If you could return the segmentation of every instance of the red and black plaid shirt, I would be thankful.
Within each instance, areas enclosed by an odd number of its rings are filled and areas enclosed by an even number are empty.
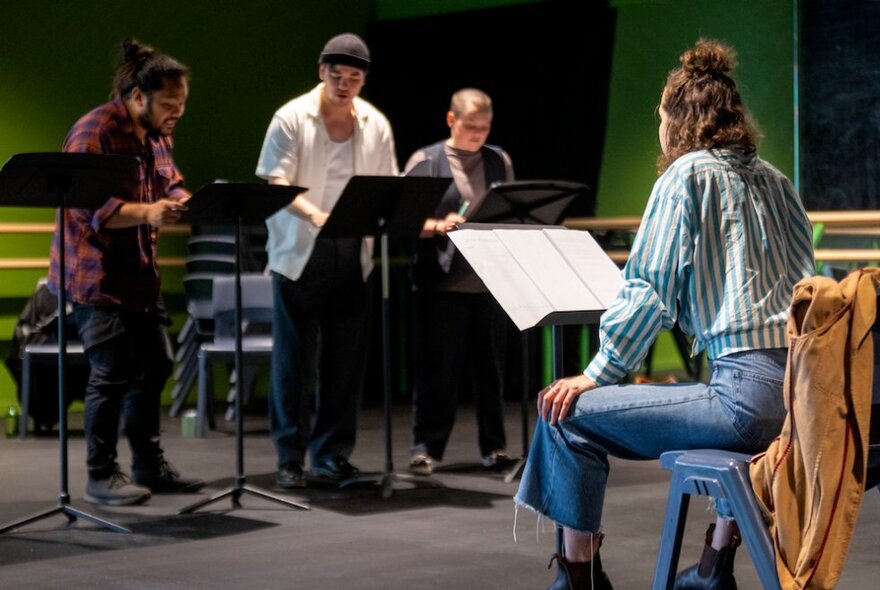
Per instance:
[[[173,161],[172,154],[173,143],[170,137],[149,138],[143,144],[135,133],[131,118],[121,98],[117,96],[114,100],[91,111],[78,120],[65,139],[63,151],[133,156],[139,160],[138,181],[129,194],[112,197],[98,210],[69,209],[65,211],[65,268],[67,293],[71,302],[100,306],[117,306],[134,311],[157,311],[160,287],[160,279],[156,261],[158,229],[146,224],[116,229],[105,228],[107,222],[125,202],[152,203],[162,198],[181,199],[189,195],[183,187],[183,178]],[[58,217],[56,213],[56,232],[52,242],[49,281],[51,291],[58,293],[59,271]]]

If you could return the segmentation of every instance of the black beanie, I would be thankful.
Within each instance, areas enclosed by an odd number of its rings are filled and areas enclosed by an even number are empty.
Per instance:
[[[370,60],[369,50],[363,40],[357,35],[350,33],[344,33],[333,37],[326,43],[319,57],[319,64],[337,64],[355,67],[365,71],[369,70]]]

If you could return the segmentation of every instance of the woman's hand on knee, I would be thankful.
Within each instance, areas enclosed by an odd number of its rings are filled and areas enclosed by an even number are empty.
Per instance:
[[[559,379],[538,393],[538,412],[540,416],[551,424],[556,424],[560,418],[566,415],[575,399],[583,393],[597,387],[596,383],[585,375],[580,375]]]

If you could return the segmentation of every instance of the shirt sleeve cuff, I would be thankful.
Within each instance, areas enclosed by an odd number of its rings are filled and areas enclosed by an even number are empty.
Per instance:
[[[168,198],[175,201],[183,201],[190,197],[190,193],[186,189],[181,186],[173,189],[168,193]]]
[[[96,232],[100,230],[125,202],[121,199],[114,197],[110,197],[102,206],[94,211],[92,216],[91,225],[92,229]]]
[[[627,373],[615,367],[605,353],[600,351],[594,358],[585,370],[584,374],[600,386],[616,384],[625,378]]]

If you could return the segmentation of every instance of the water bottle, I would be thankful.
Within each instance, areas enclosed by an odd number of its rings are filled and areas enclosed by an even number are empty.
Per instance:
[[[8,406],[8,407],[4,417],[5,432],[6,438],[14,438],[18,436],[19,430],[19,413],[17,407],[13,405]]]
[[[195,436],[197,416],[197,411],[191,409],[184,412],[181,418],[181,436],[190,438]]]

